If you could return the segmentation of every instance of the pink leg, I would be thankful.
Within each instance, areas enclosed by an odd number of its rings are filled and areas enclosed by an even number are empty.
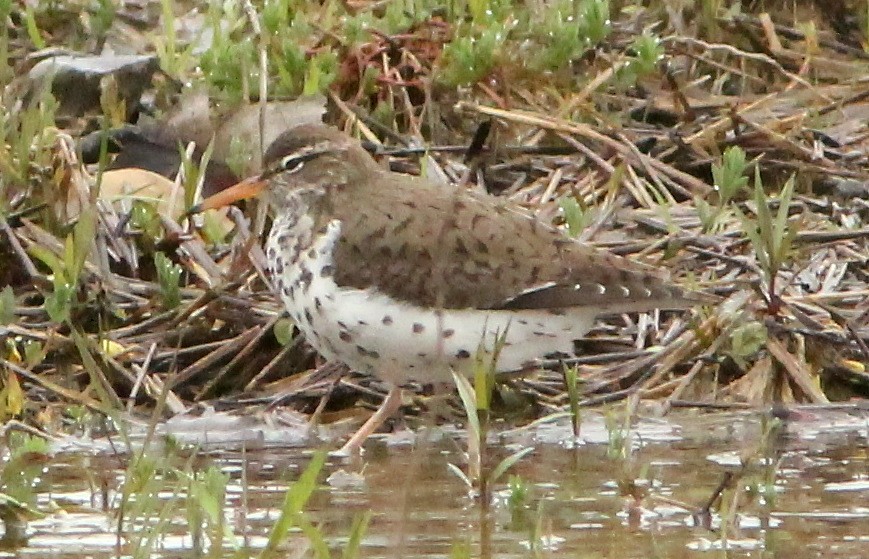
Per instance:
[[[400,387],[394,386],[390,390],[379,408],[347,442],[338,452],[337,454],[346,456],[358,453],[362,446],[369,436],[373,433],[389,418],[400,408],[402,400]]]

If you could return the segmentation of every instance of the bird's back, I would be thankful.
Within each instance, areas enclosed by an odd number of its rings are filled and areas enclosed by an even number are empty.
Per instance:
[[[441,186],[424,179],[382,172],[380,178],[359,189],[350,184],[333,192],[335,217],[343,221],[343,234],[336,251],[336,280],[340,285],[362,288],[372,285],[392,297],[416,304],[452,309],[467,308],[500,309],[566,309],[572,307],[596,307],[605,312],[645,311],[655,308],[688,308],[699,301],[668,282],[661,272],[565,237],[560,231],[545,224],[506,200],[449,186]]]

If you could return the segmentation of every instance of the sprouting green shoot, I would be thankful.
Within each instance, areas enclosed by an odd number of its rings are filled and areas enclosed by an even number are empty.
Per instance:
[[[160,288],[160,294],[165,308],[170,309],[177,307],[181,303],[180,288],[180,279],[183,269],[178,265],[173,262],[162,252],[156,252],[154,256],[154,262]]]

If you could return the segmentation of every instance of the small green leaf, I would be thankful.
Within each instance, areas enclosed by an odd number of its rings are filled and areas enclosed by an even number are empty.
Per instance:
[[[28,367],[33,367],[41,363],[46,357],[47,353],[42,343],[34,340],[25,341],[23,345],[24,349],[24,356],[25,362]]]
[[[360,551],[362,542],[368,528],[372,515],[372,511],[368,510],[361,514],[357,514],[354,518],[348,539],[342,554],[342,559],[356,559],[361,555]]]
[[[506,471],[524,457],[531,453],[535,449],[532,447],[527,447],[518,451],[503,459],[492,471],[489,477],[489,484],[495,484]]]
[[[161,231],[161,224],[159,215],[156,208],[156,204],[150,201],[138,200],[134,200],[132,206],[130,216],[130,222],[133,227],[141,230],[144,237],[150,239],[156,239],[159,235]]]
[[[277,342],[282,346],[285,346],[292,342],[294,330],[294,324],[292,320],[284,318],[281,318],[275,322],[273,329],[273,333]]]
[[[721,164],[712,164],[713,181],[715,186],[719,193],[721,206],[730,201],[736,193],[747,185],[749,179],[745,175],[747,167],[745,152],[738,146],[731,146],[726,149],[723,155]]]
[[[11,324],[15,319],[15,297],[12,287],[7,285],[0,293],[0,325]]]
[[[447,466],[448,470],[457,476],[469,489],[473,489],[473,482],[459,467],[452,463],[448,463]]]
[[[58,282],[55,277],[54,291],[45,297],[44,307],[51,320],[56,323],[62,323],[68,321],[70,317],[73,297],[75,290],[75,286],[64,282]]]
[[[156,252],[154,256],[154,262],[161,291],[160,294],[165,308],[170,309],[177,307],[180,303],[181,299],[180,292],[180,278],[183,271],[180,265],[174,264],[163,252]]]
[[[203,221],[202,223],[201,232],[210,244],[220,244],[224,242],[227,234],[222,221],[218,218],[218,214],[214,211],[206,211],[202,216]]]
[[[307,467],[296,482],[286,491],[284,501],[278,518],[274,523],[266,545],[262,552],[261,557],[272,557],[276,556],[279,546],[286,536],[290,528],[298,524],[299,516],[311,495],[317,486],[317,479],[326,459],[326,453],[317,451]]]
[[[452,374],[464,408],[466,413],[470,429],[473,437],[479,439],[480,429],[480,425],[477,410],[476,394],[474,389],[467,378],[460,374],[452,370]]]
[[[94,243],[96,235],[96,210],[92,207],[87,207],[82,211],[73,229],[72,240],[72,267],[68,268],[70,281],[77,282],[84,268],[84,264]]]
[[[588,225],[590,221],[591,213],[584,210],[575,197],[565,197],[560,200],[559,204],[562,210],[567,227],[568,233],[571,237],[577,237]]]
[[[296,522],[301,530],[308,539],[310,547],[313,552],[311,556],[316,559],[331,559],[331,555],[329,550],[329,546],[322,532],[309,521],[307,513],[301,512],[297,515]]]
[[[756,321],[750,321],[736,327],[730,335],[731,354],[737,361],[741,361],[755,354],[764,346],[768,338],[768,332],[765,325]]]
[[[66,236],[64,240],[62,265],[63,277],[67,282],[72,283],[77,281],[77,276],[73,273],[75,269],[75,246],[73,237],[71,234]]]
[[[788,220],[793,193],[794,185],[794,178],[792,175],[786,182],[781,191],[779,197],[779,206],[773,227],[774,255],[775,260],[779,265],[787,260],[793,239],[797,231],[795,227],[790,227]]]
[[[530,485],[525,479],[518,475],[511,475],[508,481],[508,489],[509,493],[508,500],[509,508],[513,511],[527,506],[530,493]]]
[[[575,438],[579,436],[581,415],[580,414],[579,400],[578,379],[578,366],[565,366],[564,365],[564,373],[565,383],[569,399],[569,407],[572,420],[572,424]]]
[[[35,47],[36,50],[41,50],[46,48],[46,44],[42,37],[36,21],[32,6],[27,3],[25,10],[25,24],[28,36]]]
[[[660,43],[660,39],[656,36],[645,33],[635,39],[633,45],[633,49],[636,53],[633,61],[635,71],[640,75],[645,75],[650,74],[656,70],[659,62],[664,57],[664,50]]]
[[[488,0],[468,0],[467,4],[469,13],[470,12],[472,21],[476,23],[484,22],[490,16],[491,12],[489,2]]]

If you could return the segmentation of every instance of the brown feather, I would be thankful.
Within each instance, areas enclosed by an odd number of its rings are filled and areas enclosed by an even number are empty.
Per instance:
[[[321,125],[295,129],[283,142],[296,147],[329,140],[339,144],[335,154],[308,163],[291,180],[298,184],[319,186],[325,192],[320,220],[339,219],[342,224],[342,236],[335,253],[335,280],[340,286],[361,289],[372,288],[408,304],[449,309],[471,308],[492,309],[552,309],[556,311],[574,307],[594,308],[602,312],[645,311],[656,308],[687,308],[707,300],[702,294],[686,294],[657,270],[567,238],[559,231],[542,222],[506,200],[383,170],[356,141]],[[287,152],[288,147],[272,146],[267,159],[276,160]]]

